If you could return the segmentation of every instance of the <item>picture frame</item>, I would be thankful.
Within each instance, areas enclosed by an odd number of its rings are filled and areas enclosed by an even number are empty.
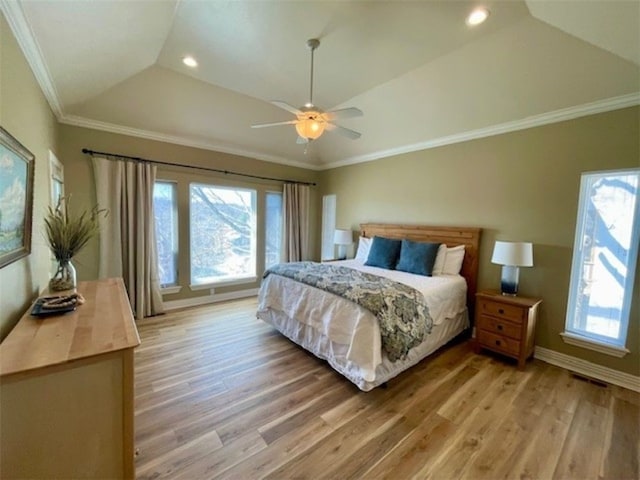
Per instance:
[[[0,125],[0,269],[31,253],[31,245],[35,156]]]

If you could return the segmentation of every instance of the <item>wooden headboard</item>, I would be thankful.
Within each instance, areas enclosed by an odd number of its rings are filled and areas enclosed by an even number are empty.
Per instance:
[[[372,238],[376,235],[389,238],[407,239],[415,241],[443,243],[450,247],[460,245],[465,245],[465,254],[460,274],[467,280],[467,304],[472,315],[475,302],[475,297],[477,286],[479,245],[482,229],[473,227],[449,227],[417,225],[382,224],[372,223],[360,224],[361,236]]]

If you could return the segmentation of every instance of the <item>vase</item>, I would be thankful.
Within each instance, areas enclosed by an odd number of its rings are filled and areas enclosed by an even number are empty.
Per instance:
[[[55,274],[52,277],[49,282],[49,291],[62,291],[71,290],[75,291],[76,287],[76,270],[70,260],[58,260]]]

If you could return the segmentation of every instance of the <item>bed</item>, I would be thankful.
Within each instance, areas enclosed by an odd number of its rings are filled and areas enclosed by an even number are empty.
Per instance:
[[[472,227],[436,227],[420,225],[368,224],[361,224],[360,236],[366,238],[380,237],[446,244],[449,248],[464,245],[464,258],[458,275],[440,275],[429,277],[364,265],[361,259],[330,262],[331,267],[344,267],[366,274],[379,275],[412,287],[419,291],[428,308],[432,322],[429,333],[400,358],[395,359],[383,349],[379,321],[371,311],[345,298],[280,274],[270,274],[264,279],[260,289],[257,316],[274,327],[289,339],[324,360],[363,391],[368,391],[386,382],[417,363],[469,328],[477,284],[478,256],[481,229]]]

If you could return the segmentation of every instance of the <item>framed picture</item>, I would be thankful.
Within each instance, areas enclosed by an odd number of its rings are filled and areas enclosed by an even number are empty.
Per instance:
[[[1,268],[31,253],[31,235],[33,200],[34,166],[35,156],[30,152],[3,128],[0,126],[0,268]]]

